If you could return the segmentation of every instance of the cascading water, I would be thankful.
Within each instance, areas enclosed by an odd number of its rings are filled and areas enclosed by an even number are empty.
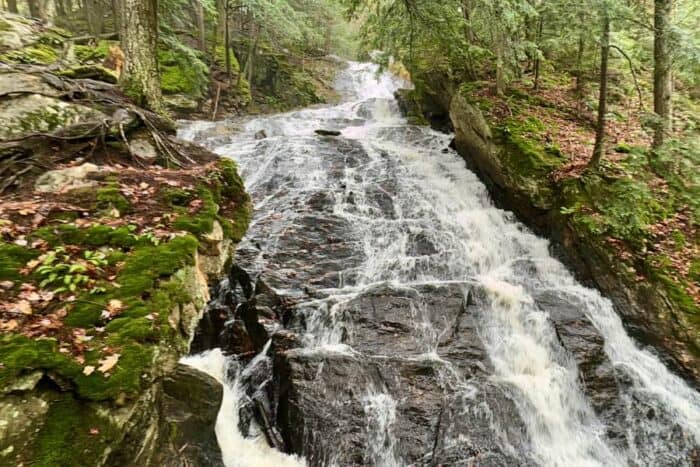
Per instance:
[[[240,134],[216,136],[217,123],[190,122],[181,130],[181,137],[195,140],[238,162],[257,209],[240,262],[247,270],[266,273],[278,294],[295,299],[291,329],[301,335],[302,348],[290,352],[291,358],[309,365],[318,410],[365,419],[352,434],[363,446],[351,463],[384,466],[418,464],[533,465],[691,465],[700,443],[700,395],[667,370],[653,354],[640,348],[628,337],[610,302],[577,282],[548,252],[548,243],[532,234],[509,214],[494,207],[485,188],[457,154],[447,148],[451,136],[408,124],[400,116],[392,94],[401,83],[369,64],[351,63],[338,81],[345,103],[250,120]],[[216,431],[228,466],[299,465],[307,461],[275,452],[263,440],[251,441],[238,432],[239,382],[244,371],[216,350],[187,360],[228,384]],[[325,457],[307,457],[308,464],[350,464],[340,426],[337,433],[309,433]],[[355,391],[343,401],[325,376],[336,364],[355,365],[357,374],[346,381]],[[343,130],[341,139],[320,138],[313,133],[318,128]],[[264,129],[268,138],[256,141],[254,134]],[[265,350],[250,365],[268,357]]]

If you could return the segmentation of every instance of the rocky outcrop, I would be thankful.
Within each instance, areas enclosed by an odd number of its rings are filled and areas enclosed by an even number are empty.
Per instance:
[[[152,381],[136,399],[121,396],[114,401],[90,402],[82,400],[73,393],[71,383],[48,371],[34,371],[23,376],[3,390],[4,396],[0,398],[0,460],[9,464],[115,466],[119,465],[168,466],[208,466],[223,465],[213,429],[222,395],[222,387],[217,381],[199,371],[179,364],[178,360],[186,353],[209,298],[208,275],[222,276],[225,272],[218,257],[197,253],[193,265],[181,269],[173,275],[190,298],[190,303],[176,304],[168,315],[169,324],[177,334],[173,340],[165,339],[152,351],[153,359],[141,377]],[[231,242],[227,240],[227,245],[221,251],[230,252]],[[81,430],[77,434],[66,431]]]

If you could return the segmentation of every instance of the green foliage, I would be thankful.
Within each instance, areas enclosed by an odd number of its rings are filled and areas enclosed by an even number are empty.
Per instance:
[[[86,286],[91,282],[88,273],[90,265],[98,269],[108,265],[105,255],[102,252],[84,251],[84,259],[76,260],[69,255],[64,247],[59,247],[42,255],[40,263],[36,270],[37,275],[41,278],[40,288],[53,287],[55,293],[61,293],[66,291],[75,292],[82,286]],[[94,294],[94,289],[90,291]]]
[[[161,48],[158,53],[158,58],[161,74],[161,88],[165,94],[176,94],[180,93],[199,98],[204,96],[208,92],[209,78],[209,69],[203,60],[202,53],[187,46],[172,36],[163,36],[161,40]]]

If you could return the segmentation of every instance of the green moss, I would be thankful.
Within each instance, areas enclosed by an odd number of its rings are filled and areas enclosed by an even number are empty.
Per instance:
[[[102,61],[108,57],[109,53],[109,48],[118,43],[115,41],[100,40],[96,46],[92,46],[76,45],[74,50],[76,57],[81,63]]]
[[[32,238],[39,238],[45,240],[50,246],[71,245],[80,245],[92,247],[101,247],[106,246],[118,248],[129,248],[139,244],[145,243],[145,240],[139,238],[133,234],[133,229],[127,226],[116,228],[104,225],[97,225],[85,228],[78,227],[74,224],[59,224],[41,228],[32,233]]]
[[[38,429],[34,444],[29,451],[32,457],[30,465],[40,467],[86,467],[94,465],[96,460],[101,455],[120,439],[121,435],[114,425],[108,419],[92,408],[68,395],[63,395],[57,400],[53,401],[45,418],[46,423]]]
[[[692,296],[688,293],[686,284],[675,280],[670,276],[661,268],[657,268],[652,266],[650,272],[652,277],[663,284],[663,288],[667,293],[669,298],[681,311],[689,322],[695,326],[700,326],[700,309]]]
[[[631,152],[632,152],[632,148],[633,147],[628,144],[624,143],[620,143],[615,146],[614,150],[619,153],[627,154]]]
[[[223,45],[217,45],[215,51],[215,61],[216,65],[222,68],[222,69],[226,67],[226,53],[225,49]],[[231,66],[232,72],[236,74],[240,73],[240,65],[233,50],[232,50],[230,54]]]
[[[20,281],[25,278],[18,272],[25,266],[27,262],[39,256],[39,252],[18,245],[0,242],[0,280],[7,281]]]
[[[177,207],[186,207],[193,198],[193,193],[187,190],[179,188],[167,188],[162,190],[160,194],[160,198],[169,205]]]
[[[98,298],[87,294],[79,298],[74,308],[65,320],[68,325],[78,327],[92,327],[100,324],[102,311],[110,299],[119,299],[124,301],[126,305],[130,307],[137,304],[142,300],[148,300],[153,293],[158,280],[167,278],[183,267],[194,264],[194,256],[197,250],[198,241],[190,235],[175,238],[169,242],[158,245],[142,246],[135,248],[127,258],[116,280],[120,287],[111,287],[106,294]],[[166,312],[166,309],[158,312]]]
[[[96,194],[97,206],[100,209],[105,210],[116,209],[121,213],[127,213],[131,210],[131,206],[129,202],[121,193],[117,186],[110,186],[98,189]]]
[[[195,215],[184,214],[178,217],[173,224],[174,228],[192,233],[196,235],[202,235],[211,232],[219,210],[219,206],[214,199],[214,195],[211,190],[202,187],[198,191],[198,195],[202,202],[202,206]]]
[[[249,224],[252,217],[252,204],[248,202],[241,205],[235,212],[231,219],[227,219],[220,216],[219,220],[222,226],[222,228],[226,237],[232,239],[234,243],[239,243],[245,235],[248,229]]]
[[[166,50],[160,50],[158,54],[161,78],[161,88],[164,94],[185,94],[196,98],[203,97],[208,90],[209,78],[209,71],[207,66],[201,59],[199,53],[195,50],[178,43],[177,47]]]
[[[0,338],[0,361],[2,365],[0,369],[0,386],[5,387],[15,378],[23,373],[41,369],[59,370],[61,374],[75,375],[79,370],[78,366],[63,354],[59,353],[56,339],[30,339],[22,335],[7,335]]]
[[[42,43],[37,43],[37,44],[21,49],[8,52],[0,56],[0,61],[18,64],[24,64],[47,65],[54,63],[58,60],[58,54],[56,50],[50,46]]]
[[[505,154],[510,166],[520,175],[527,177],[543,177],[563,163],[560,153],[554,147],[549,148],[541,142],[541,136],[546,130],[544,124],[536,118],[530,117],[524,120],[510,119],[497,131],[509,149]]]
[[[122,394],[132,395],[138,393],[145,381],[143,376],[150,373],[154,355],[152,347],[135,343],[132,343],[118,347],[120,356],[117,364],[110,372],[109,378],[97,371],[88,376],[81,372],[76,375],[75,379],[78,395],[88,400],[99,401],[113,399]],[[86,357],[86,362],[95,365],[99,365],[99,359],[104,356],[96,351]],[[107,341],[111,345],[121,344],[124,340],[118,340],[113,337]]]
[[[235,202],[243,202],[248,201],[249,198],[245,190],[244,183],[238,172],[237,165],[233,160],[224,158],[218,161],[217,166],[219,170],[221,186],[220,195]]]
[[[57,73],[58,75],[76,79],[92,79],[109,83],[116,84],[118,80],[118,77],[115,71],[104,67],[100,65],[77,65],[72,67],[64,69]]]

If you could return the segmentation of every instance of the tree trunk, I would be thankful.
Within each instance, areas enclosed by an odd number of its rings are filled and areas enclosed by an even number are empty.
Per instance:
[[[505,89],[505,81],[504,60],[506,44],[505,45],[506,35],[506,31],[503,30],[502,19],[502,12],[499,6],[495,11],[495,22],[494,26],[495,32],[494,36],[496,61],[495,66],[496,70],[496,94],[499,96],[503,96]]]
[[[158,5],[158,0],[119,0],[120,32],[121,45],[125,56],[125,63],[120,82],[122,89],[139,104],[144,106],[156,112],[163,112],[161,91],[157,63],[157,47],[158,25],[157,17]]]
[[[537,52],[536,50],[537,55],[535,59],[534,66],[534,90],[538,90],[540,82],[541,60],[540,58],[541,52],[539,48],[543,33],[543,27],[544,25],[541,13],[538,22],[538,26],[536,38]]]
[[[465,51],[467,72],[470,79],[474,80],[477,78],[471,52],[471,46],[475,41],[474,33],[471,24],[471,13],[472,9],[471,0],[462,0],[462,11],[465,24],[464,32],[466,47]]]
[[[228,0],[216,0],[217,11],[218,13],[216,29],[216,38],[215,43],[218,43],[219,40],[223,38],[225,26],[225,19],[227,15],[228,10],[227,6]]]
[[[8,10],[9,12],[17,14],[18,12],[17,0],[8,0],[7,4]]]
[[[206,53],[206,39],[205,16],[203,6],[201,0],[192,0],[192,5],[194,16],[195,23],[198,29],[198,46],[200,50],[204,53]]]
[[[67,16],[63,1],[64,0],[57,0],[53,3],[55,3],[56,13],[57,16],[65,19]]]
[[[31,17],[39,19],[44,23],[48,22],[48,18],[46,14],[46,10],[42,1],[43,0],[29,0],[27,1]]]
[[[600,91],[599,96],[598,114],[597,123],[595,144],[593,154],[588,167],[596,168],[599,164],[604,152],[605,144],[606,124],[607,102],[608,72],[608,66],[610,35],[610,21],[606,5],[603,8],[603,31],[601,41]]]
[[[585,50],[585,39],[584,34],[582,31],[579,35],[578,43],[578,47],[576,59],[576,71],[575,69],[576,76],[575,93],[578,100],[582,100],[584,93],[584,71],[583,62]]]
[[[97,37],[105,31],[103,31],[104,19],[104,14],[102,10],[102,4],[100,0],[84,0],[84,4],[85,18],[87,22],[89,31],[92,36]]]
[[[225,7],[224,36],[224,43],[225,63],[227,75],[229,82],[231,81],[232,77],[232,68],[230,48],[230,32],[229,11],[228,9],[229,5],[227,0]]]
[[[657,119],[654,130],[653,147],[658,148],[663,144],[672,131],[672,68],[670,48],[670,23],[673,6],[673,0],[655,0],[654,23],[654,109]]]
[[[249,50],[248,58],[246,62],[246,78],[252,90],[254,80],[253,79],[254,75],[255,57],[257,53],[259,34],[259,27],[254,24],[253,26],[254,32],[253,30],[254,36],[253,41]]]

